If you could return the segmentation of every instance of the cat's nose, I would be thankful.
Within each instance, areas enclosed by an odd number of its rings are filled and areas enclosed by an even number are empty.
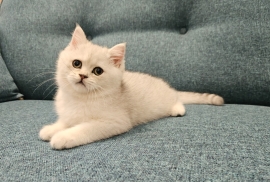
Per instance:
[[[83,74],[79,74],[79,75],[82,80],[86,78],[88,78],[88,76]]]

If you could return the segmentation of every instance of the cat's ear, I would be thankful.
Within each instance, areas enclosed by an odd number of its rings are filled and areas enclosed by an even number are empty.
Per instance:
[[[71,41],[69,45],[74,48],[77,48],[78,45],[86,43],[88,41],[84,32],[82,28],[77,24],[76,23],[76,27],[72,35],[72,37]]]
[[[119,68],[122,67],[124,67],[124,62],[126,47],[126,43],[120,43],[122,44],[118,44],[113,47],[109,49],[110,59],[115,66]]]

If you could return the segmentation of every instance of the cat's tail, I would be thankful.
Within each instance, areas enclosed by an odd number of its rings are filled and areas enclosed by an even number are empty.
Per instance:
[[[184,104],[202,104],[219,105],[223,105],[224,103],[224,99],[220,96],[214,94],[204,93],[186,92],[184,92],[178,91],[179,100]]]

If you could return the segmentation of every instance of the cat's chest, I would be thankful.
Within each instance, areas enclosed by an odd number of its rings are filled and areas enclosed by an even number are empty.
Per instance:
[[[60,103],[56,103],[57,107],[58,114],[65,117],[65,118],[85,120],[101,118],[113,111],[114,104],[111,102],[107,100],[99,99],[79,99],[75,100],[72,99],[68,100],[63,100],[58,102]]]

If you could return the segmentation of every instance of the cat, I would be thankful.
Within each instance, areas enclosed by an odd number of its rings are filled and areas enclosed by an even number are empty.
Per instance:
[[[58,120],[53,124],[44,126],[40,131],[39,136],[43,141],[50,141],[51,148],[60,150],[70,148],[90,143],[127,132],[135,126],[141,124],[154,120],[170,116],[184,116],[185,112],[185,108],[183,104],[203,104],[224,105],[223,97],[213,94],[186,92],[181,92],[171,88],[164,80],[142,73],[125,71],[125,59],[126,43],[118,44],[111,48],[102,47],[94,44],[90,41],[88,41],[84,32],[81,27],[77,24],[70,42],[66,48],[60,52],[56,69],[56,81],[58,88],[55,98],[55,106],[58,116]]]

